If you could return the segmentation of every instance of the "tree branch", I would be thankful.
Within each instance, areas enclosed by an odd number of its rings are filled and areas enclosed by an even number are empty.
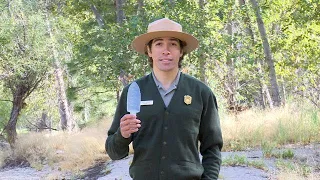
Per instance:
[[[102,17],[98,11],[95,5],[92,4],[90,7],[91,7],[91,9],[95,15],[95,16],[100,28],[102,28],[104,26],[104,22]]]
[[[314,105],[318,108],[320,108],[320,103],[319,103],[314,100],[309,96],[307,96],[302,93],[300,92],[302,91],[295,91],[292,93],[299,95],[299,96],[307,99]]]
[[[36,81],[29,90],[26,94],[23,99],[23,101],[37,88],[40,82],[42,82],[42,81],[44,77],[42,76],[37,80]]]
[[[0,74],[0,80],[4,79],[10,76],[7,74]]]
[[[36,125],[32,123],[28,120],[26,121],[33,126],[38,129],[49,129],[53,130],[58,131],[58,129],[49,127],[46,125],[46,127],[41,128]]]
[[[13,103],[13,101],[12,100],[0,99],[0,101],[9,102]]]

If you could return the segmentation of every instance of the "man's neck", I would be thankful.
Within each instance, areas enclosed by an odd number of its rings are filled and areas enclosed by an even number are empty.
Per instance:
[[[157,79],[162,85],[165,89],[168,89],[175,79],[179,71],[179,69],[175,69],[177,70],[170,71],[164,72],[166,71],[153,71],[154,74]]]

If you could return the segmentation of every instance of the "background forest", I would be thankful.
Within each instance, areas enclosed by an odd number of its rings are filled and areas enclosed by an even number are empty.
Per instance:
[[[122,88],[134,80],[151,71],[147,62],[147,58],[134,52],[130,45],[135,36],[146,32],[149,22],[165,17],[181,23],[185,31],[192,34],[200,40],[200,47],[184,59],[182,71],[198,78],[210,86],[217,97],[222,118],[228,115],[238,118],[239,112],[251,109],[259,110],[261,114],[276,109],[281,112],[300,112],[299,118],[309,117],[313,127],[306,139],[301,138],[297,140],[307,142],[319,140],[320,78],[320,0],[147,0],[0,0],[0,136],[13,147],[19,135],[32,131],[54,131],[77,132],[86,127],[101,121],[111,120]],[[225,142],[226,147],[238,146],[239,140]],[[105,133],[108,127],[104,126]],[[286,139],[283,143],[291,141]]]

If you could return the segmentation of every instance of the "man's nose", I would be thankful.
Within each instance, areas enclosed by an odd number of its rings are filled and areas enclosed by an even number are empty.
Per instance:
[[[167,44],[165,47],[164,45],[163,54],[165,55],[169,55],[170,53],[169,46]]]

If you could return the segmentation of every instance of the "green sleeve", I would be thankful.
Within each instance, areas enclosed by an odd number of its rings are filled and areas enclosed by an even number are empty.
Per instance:
[[[105,144],[105,148],[107,153],[111,159],[116,160],[121,159],[127,156],[129,151],[129,145],[131,141],[131,138],[125,138],[121,135],[120,128],[120,121],[121,117],[127,113],[126,108],[126,98],[127,88],[125,88],[121,96],[117,106],[113,121],[111,126],[108,132],[108,136]]]
[[[221,149],[223,145],[222,135],[220,126],[220,122],[218,113],[218,109],[216,99],[212,91],[205,100],[200,127],[199,142],[200,140],[200,152],[203,158],[202,163],[204,169],[204,173],[202,175],[201,179],[206,180],[211,180],[218,179],[220,169],[221,161]]]

